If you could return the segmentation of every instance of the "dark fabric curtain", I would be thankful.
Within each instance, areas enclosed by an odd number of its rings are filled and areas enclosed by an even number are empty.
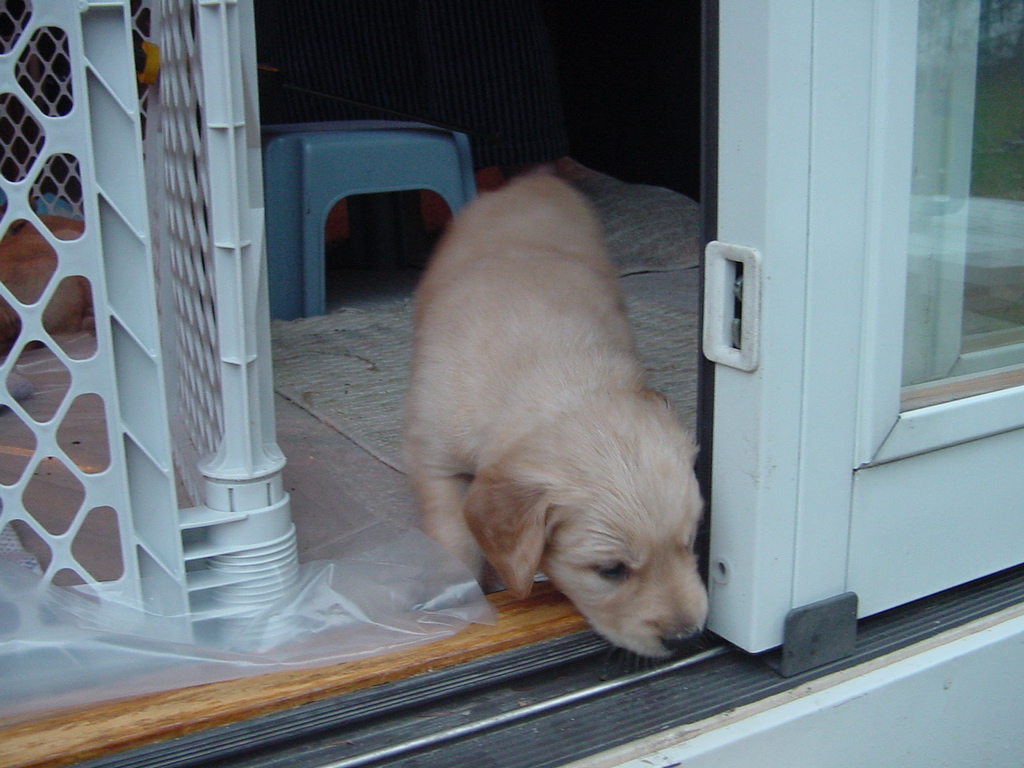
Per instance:
[[[278,76],[265,78],[261,92],[261,118],[265,124],[388,117],[378,111],[354,107],[320,96],[298,93],[282,87],[284,83],[398,111],[425,120],[442,122],[469,132],[476,166],[513,166],[553,160],[569,153],[549,32],[534,0],[263,0],[255,2],[259,62],[281,70]]]

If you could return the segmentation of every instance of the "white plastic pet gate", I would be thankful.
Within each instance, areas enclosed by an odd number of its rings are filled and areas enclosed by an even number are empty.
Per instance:
[[[274,439],[266,281],[262,260],[262,204],[252,42],[250,5],[223,0],[153,0],[151,6],[107,0],[7,0],[0,9],[0,189],[3,193],[3,260],[21,259],[37,230],[57,255],[32,260],[35,288],[1,262],[0,295],[21,323],[0,372],[7,386],[0,387],[0,557],[38,562],[43,584],[83,584],[106,601],[130,604],[164,616],[180,616],[181,640],[208,641],[224,635],[287,591],[297,571],[295,535],[279,474],[284,462]],[[143,36],[148,36],[160,51],[159,83],[148,92],[135,77]],[[78,311],[71,334],[53,320],[58,308],[83,295],[92,301],[95,322]]]

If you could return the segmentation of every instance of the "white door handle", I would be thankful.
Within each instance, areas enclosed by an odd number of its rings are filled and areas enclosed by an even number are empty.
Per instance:
[[[705,262],[703,351],[708,360],[744,371],[751,372],[757,369],[759,362],[761,293],[761,256],[756,249],[712,240],[706,247]]]

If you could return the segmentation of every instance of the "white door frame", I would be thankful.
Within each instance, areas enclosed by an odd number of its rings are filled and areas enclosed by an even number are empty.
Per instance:
[[[1024,387],[900,414],[900,396],[907,261],[918,4],[912,0],[882,0],[842,3],[808,0],[722,0],[719,6],[718,240],[756,250],[761,266],[757,367],[748,371],[719,362],[715,372],[713,495],[710,562],[711,630],[755,653],[781,644],[788,611],[849,591],[857,592],[861,617],[1024,560],[1024,517],[998,507],[1024,495],[1024,473],[1009,466],[1022,451],[1024,416]],[[962,463],[974,476],[966,480],[957,468]],[[724,290],[710,281],[707,291]]]

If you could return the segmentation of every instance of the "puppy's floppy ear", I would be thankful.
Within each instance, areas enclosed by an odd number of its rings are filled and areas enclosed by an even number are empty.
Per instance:
[[[545,545],[547,500],[544,488],[517,480],[506,470],[491,466],[478,473],[470,487],[464,505],[464,516],[484,554],[515,598],[524,598],[530,593],[535,573],[540,563]]]

